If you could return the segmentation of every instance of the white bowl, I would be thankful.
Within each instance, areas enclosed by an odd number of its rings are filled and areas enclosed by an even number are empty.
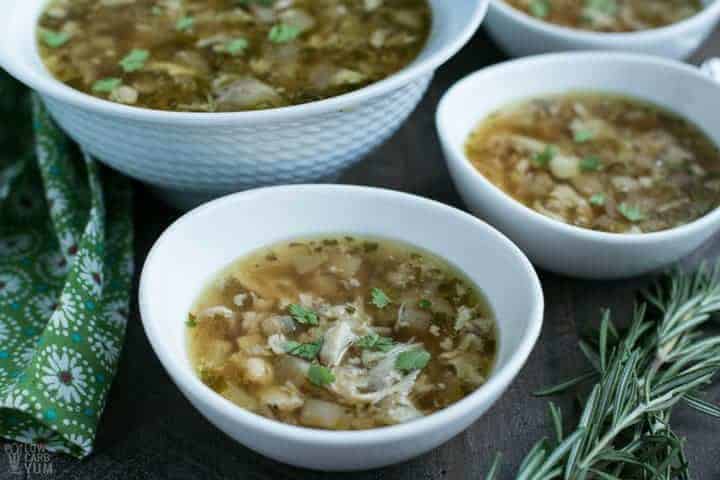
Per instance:
[[[707,39],[720,18],[720,0],[703,0],[704,9],[694,16],[683,21],[661,28],[629,33],[602,33],[569,28],[553,24],[533,17],[509,5],[503,0],[491,0],[487,21],[487,29],[496,42],[511,56],[523,56],[543,53],[573,50],[615,50],[651,54],[674,59],[683,59],[688,57]]]
[[[698,69],[681,63],[649,56],[608,52],[552,54],[517,60],[486,69],[463,79],[449,90],[440,102],[436,120],[440,138],[452,178],[461,195],[469,208],[508,235],[539,266],[558,273],[589,278],[622,278],[651,272],[666,267],[695,250],[720,227],[720,208],[689,224],[661,232],[641,234],[610,234],[568,225],[540,214],[518,202],[491,183],[470,164],[464,149],[468,134],[491,113],[511,103],[532,97],[578,90],[591,90],[631,96],[660,105],[690,120],[703,129],[716,144],[720,145],[720,89],[717,83]]]
[[[53,116],[64,130],[89,152],[115,169],[156,187],[172,203],[180,207],[196,205],[203,200],[243,189],[271,184],[308,182],[334,178],[392,135],[419,103],[436,69],[457,52],[474,34],[487,11],[488,0],[430,0],[434,17],[431,35],[427,45],[415,61],[397,74],[362,89],[334,98],[302,105],[263,111],[227,113],[190,113],[157,111],[116,104],[84,94],[55,80],[42,64],[36,45],[35,26],[47,0],[5,0],[0,21],[0,65],[15,77],[40,93]]]
[[[506,389],[525,362],[540,332],[543,313],[543,297],[539,281],[529,261],[512,243],[494,229],[470,215],[442,204],[411,195],[373,188],[327,185],[308,185],[263,188],[236,194],[214,201],[187,214],[171,226],[159,239],[147,258],[140,281],[139,300],[143,324],[154,350],[174,381],[195,407],[217,427],[250,449],[287,464],[321,470],[358,470],[379,467],[403,461],[436,447],[467,428],[485,412]],[[439,255],[462,270],[486,295],[497,318],[499,330],[499,350],[496,364],[487,383],[461,401],[433,415],[401,425],[362,431],[324,431],[283,424],[252,413],[234,405],[204,385],[193,372],[187,353],[184,320],[194,300],[206,283],[232,261],[262,246],[301,236],[344,233],[382,237],[408,242]]]

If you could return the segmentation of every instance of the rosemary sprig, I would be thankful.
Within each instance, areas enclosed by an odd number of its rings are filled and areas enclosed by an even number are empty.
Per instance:
[[[593,379],[595,383],[586,399],[578,425],[569,435],[564,435],[561,411],[550,402],[550,413],[556,436],[554,441],[540,440],[528,454],[515,477],[519,480],[535,480],[561,478],[566,480],[673,479],[689,479],[689,469],[683,442],[671,429],[670,420],[673,407],[681,401],[698,411],[720,419],[720,407],[700,398],[700,391],[720,369],[720,335],[706,336],[700,329],[720,308],[720,265],[709,269],[704,266],[693,273],[676,272],[644,294],[646,301],[635,308],[631,325],[625,330],[619,330],[612,321],[610,311],[604,311],[599,330],[579,343],[592,368],[590,372],[538,393],[542,395],[557,394]],[[498,471],[495,464],[487,479],[493,479]]]

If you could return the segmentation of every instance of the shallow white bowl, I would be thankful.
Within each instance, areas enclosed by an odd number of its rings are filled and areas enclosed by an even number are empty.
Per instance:
[[[565,93],[576,90],[590,90],[631,96],[652,102],[677,113],[698,125],[716,144],[720,145],[720,86],[697,68],[651,56],[605,52],[583,53],[551,54],[517,60],[486,69],[463,79],[448,91],[439,105],[436,122],[447,163],[456,186],[469,208],[508,235],[539,266],[558,273],[589,278],[622,278],[651,272],[667,266],[690,253],[710,237],[720,226],[720,208],[689,224],[662,232],[642,234],[610,234],[571,226],[544,216],[518,202],[491,183],[472,166],[466,157],[464,148],[468,135],[489,114],[511,103],[536,96]]]
[[[468,427],[484,413],[506,389],[525,362],[539,335],[543,314],[543,297],[539,281],[529,261],[511,242],[491,227],[470,215],[439,203],[411,195],[372,188],[326,185],[263,188],[236,194],[216,200],[187,214],[171,226],[159,239],[147,258],[141,277],[139,292],[140,309],[145,330],[154,350],[174,381],[195,407],[217,427],[247,447],[279,461],[301,467],[325,470],[362,470],[401,462],[438,446]],[[186,348],[185,320],[190,307],[205,285],[224,267],[234,260],[258,248],[280,241],[303,236],[346,233],[353,235],[368,235],[408,242],[441,256],[464,272],[486,295],[497,318],[499,330],[499,350],[496,365],[487,383],[461,401],[435,414],[406,424],[365,431],[327,431],[291,426],[261,417],[234,405],[204,385],[193,372]]]
[[[552,24],[526,14],[510,6],[502,0],[492,0],[486,21],[487,29],[496,42],[511,56],[523,56],[543,53],[573,50],[615,50],[651,54],[674,59],[683,59],[689,57],[708,37],[720,18],[720,0],[703,0],[705,7],[703,11],[683,21],[661,28],[637,32],[621,33],[602,33],[569,28]]]
[[[42,64],[36,47],[35,24],[47,0],[5,0],[0,18],[0,67],[40,93],[53,116],[64,130],[89,152],[115,169],[157,188],[171,203],[183,208],[195,205],[206,199],[247,188],[284,183],[300,183],[334,178],[392,135],[419,103],[436,69],[457,52],[474,34],[487,11],[488,0],[430,0],[434,18],[431,36],[419,58],[400,72],[382,81],[348,94],[318,102],[271,110],[229,113],[189,113],[156,111],[116,104],[81,93],[55,80]]]

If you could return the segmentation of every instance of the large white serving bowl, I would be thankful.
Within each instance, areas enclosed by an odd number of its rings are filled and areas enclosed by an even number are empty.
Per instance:
[[[693,17],[665,27],[643,31],[623,33],[602,33],[564,27],[538,19],[512,7],[503,0],[491,0],[486,26],[493,39],[509,54],[516,57],[543,53],[576,50],[613,50],[651,54],[674,59],[683,59],[688,57],[707,39],[720,18],[720,0],[703,0],[705,8]]]
[[[96,98],[73,89],[54,79],[42,64],[36,44],[35,25],[47,0],[4,0],[0,20],[0,66],[27,85],[39,92],[53,116],[64,130],[90,153],[114,169],[154,186],[172,203],[180,207],[194,206],[204,200],[239,190],[266,185],[318,181],[334,178],[392,135],[419,103],[436,69],[457,52],[477,30],[487,10],[488,0],[430,0],[433,13],[433,28],[427,45],[415,61],[395,75],[359,90],[338,97],[302,105],[263,111],[227,113],[190,113],[157,111],[122,105]]]
[[[716,144],[720,145],[720,87],[710,76],[691,66],[650,56],[607,52],[551,54],[517,60],[486,69],[466,77],[448,91],[439,105],[436,122],[447,163],[455,184],[470,210],[487,220],[511,238],[537,265],[552,271],[573,276],[601,279],[629,277],[655,271],[668,266],[693,251],[708,239],[720,226],[720,208],[689,224],[661,232],[641,234],[611,234],[571,226],[542,215],[518,202],[491,183],[470,164],[464,149],[469,133],[488,115],[511,103],[537,96],[586,90],[631,96],[663,106],[698,125]]]
[[[543,293],[533,267],[520,250],[501,234],[475,217],[437,202],[406,194],[373,188],[329,185],[307,185],[263,188],[231,195],[209,203],[185,215],[166,230],[149,253],[141,275],[139,294],[140,311],[145,330],[155,352],[173,380],[194,406],[217,427],[250,449],[282,462],[302,467],[324,470],[363,470],[401,462],[438,446],[468,427],[484,413],[506,389],[526,361],[540,333],[543,315]],[[486,384],[459,402],[430,416],[401,425],[362,431],[326,431],[288,425],[254,414],[231,403],[203,384],[194,373],[187,353],[185,320],[191,306],[205,285],[234,260],[262,247],[279,241],[323,234],[369,235],[407,242],[440,256],[464,272],[485,294],[496,316],[499,332],[499,350],[495,366]]]

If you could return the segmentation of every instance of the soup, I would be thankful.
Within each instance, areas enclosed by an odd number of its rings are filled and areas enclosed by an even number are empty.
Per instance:
[[[325,429],[366,429],[405,422],[428,415],[463,398],[485,382],[493,365],[497,341],[493,315],[481,293],[466,277],[439,258],[404,244],[383,240],[343,237],[291,241],[265,248],[235,262],[218,276],[196,302],[188,318],[188,337],[192,362],[202,382],[238,406],[269,418],[295,425]]]
[[[466,153],[472,165],[490,181],[517,200],[545,216],[579,227],[614,233],[640,233],[660,231],[689,223],[708,213],[720,204],[720,155],[715,145],[698,127],[679,117],[656,106],[629,98],[589,93],[574,93],[530,100],[502,109],[481,123],[468,139]]]
[[[205,112],[265,109],[307,103],[350,92],[383,79],[405,67],[415,59],[424,46],[431,26],[431,13],[427,0],[53,0],[40,18],[38,32],[39,49],[45,65],[57,79],[78,90],[111,101],[159,110]]]
[[[514,7],[536,17],[552,23],[568,27],[603,32],[628,32],[639,31],[662,27],[684,20],[700,12],[703,8],[701,0],[504,0]]]

